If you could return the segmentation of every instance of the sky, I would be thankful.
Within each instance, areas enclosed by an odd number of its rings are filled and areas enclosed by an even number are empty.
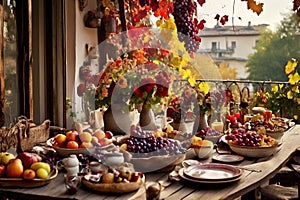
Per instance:
[[[232,16],[234,20],[234,25],[247,25],[250,20],[252,25],[265,24],[270,24],[269,29],[275,30],[278,25],[283,18],[283,14],[289,13],[292,8],[292,0],[255,0],[259,3],[264,3],[263,10],[259,16],[251,10],[247,10],[247,1],[235,0],[234,15],[233,17],[232,12],[233,14],[233,4],[234,0],[206,0],[202,7],[199,6],[198,15],[201,20],[201,18],[206,20],[205,27],[213,27],[216,25],[216,21],[214,18],[216,14],[219,14],[220,16],[227,15],[229,16],[229,20],[226,25],[232,25]]]

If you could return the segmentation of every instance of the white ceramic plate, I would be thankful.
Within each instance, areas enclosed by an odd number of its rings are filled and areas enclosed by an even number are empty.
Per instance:
[[[187,168],[184,168],[183,172],[185,176],[195,179],[200,180],[210,180],[210,181],[233,179],[239,177],[242,173],[242,171],[238,168],[234,166],[230,165],[214,163],[206,163],[208,164],[204,164],[194,165]]]
[[[215,155],[211,158],[215,161],[225,163],[232,163],[239,162],[245,159],[244,158],[244,157],[239,155],[229,154],[217,154],[219,155]]]
[[[201,180],[190,178],[184,174],[183,170],[185,169],[183,168],[181,169],[180,169],[178,173],[180,177],[181,178],[186,181],[193,182],[193,183],[206,184],[223,184],[232,183],[240,180],[241,178],[241,176],[239,176],[235,178],[223,180]]]

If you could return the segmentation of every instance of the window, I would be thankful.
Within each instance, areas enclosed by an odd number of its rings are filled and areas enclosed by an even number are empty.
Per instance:
[[[234,49],[236,48],[236,41],[232,41],[231,44],[231,48]]]
[[[217,43],[216,42],[212,42],[212,51],[216,51],[217,49]]]

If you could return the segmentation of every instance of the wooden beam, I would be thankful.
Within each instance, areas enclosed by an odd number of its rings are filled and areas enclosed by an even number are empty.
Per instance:
[[[5,83],[4,64],[4,53],[3,55],[4,47],[3,29],[4,23],[4,12],[3,7],[4,6],[0,5],[0,127],[2,127],[5,123],[4,107],[5,103]]]

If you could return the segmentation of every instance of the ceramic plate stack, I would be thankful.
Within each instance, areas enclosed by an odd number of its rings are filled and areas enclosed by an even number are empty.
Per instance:
[[[179,172],[180,177],[184,180],[191,182],[206,184],[220,184],[236,182],[236,181],[240,180],[242,174],[242,170],[234,166],[225,164],[213,163],[209,163],[207,164],[201,164],[189,166],[190,167],[180,169]]]

